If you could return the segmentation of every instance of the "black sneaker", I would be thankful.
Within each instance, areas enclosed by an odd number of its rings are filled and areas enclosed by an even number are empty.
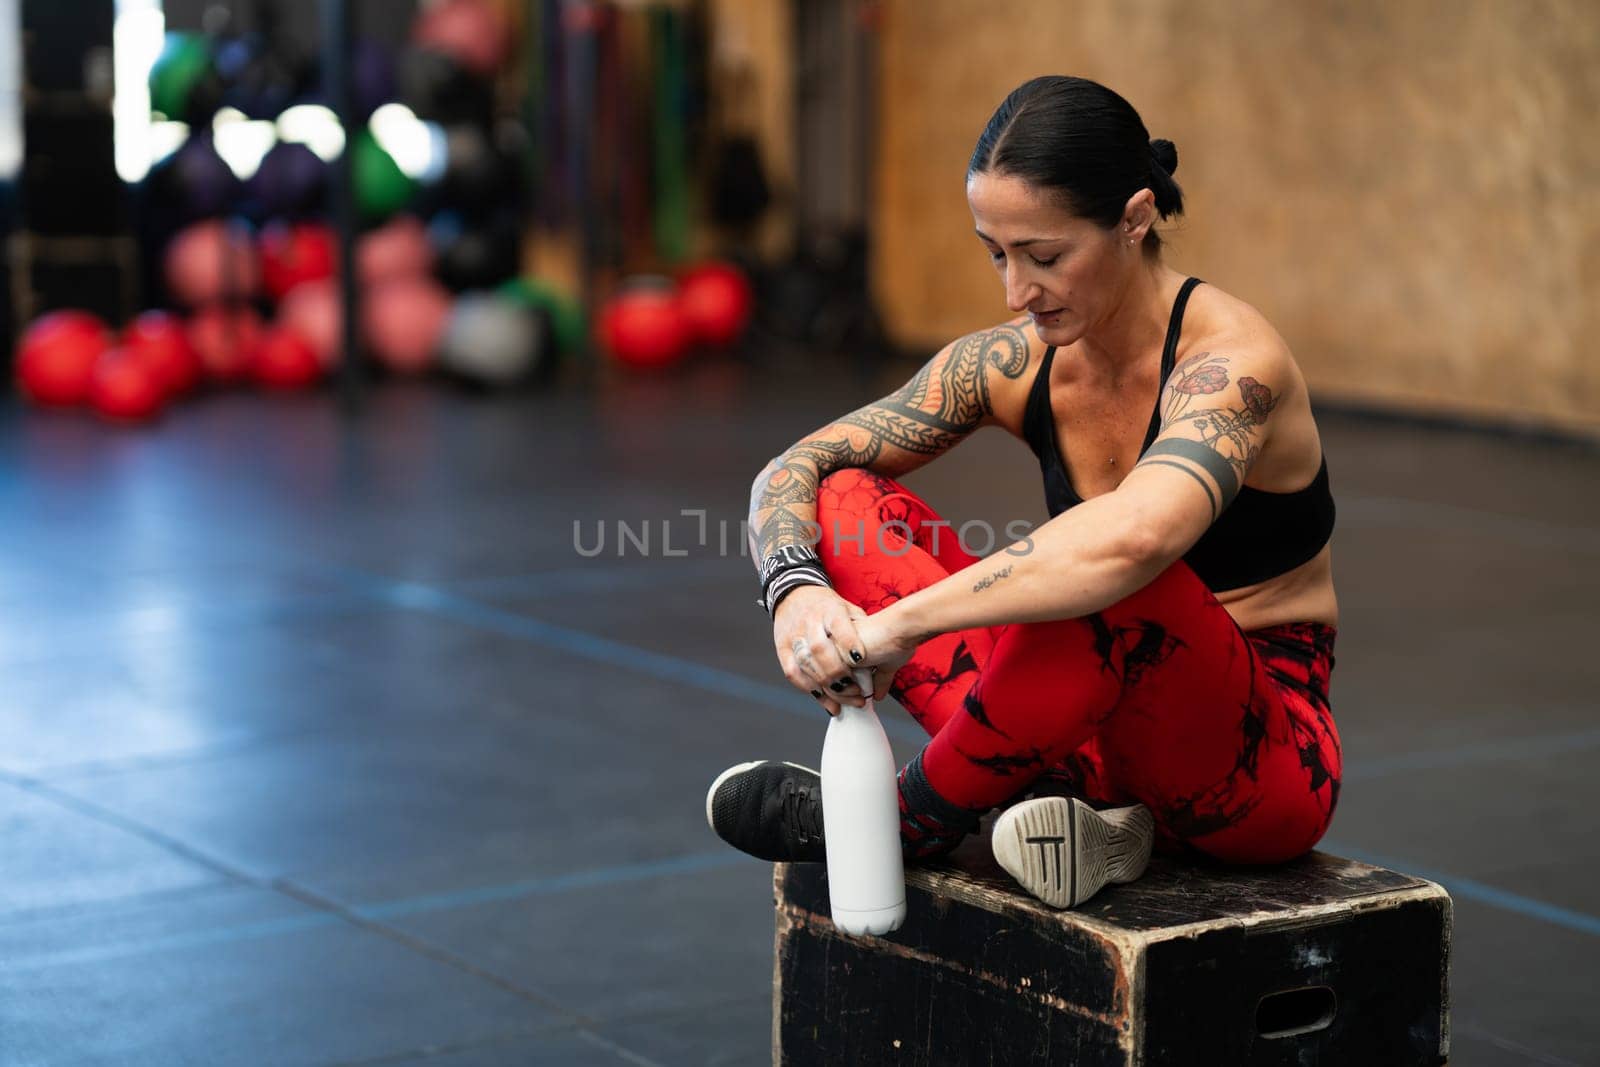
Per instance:
[[[707,822],[717,835],[737,849],[761,859],[774,862],[825,862],[820,774],[813,770],[787,762],[755,761],[734,766],[721,773],[712,784],[706,798]]]

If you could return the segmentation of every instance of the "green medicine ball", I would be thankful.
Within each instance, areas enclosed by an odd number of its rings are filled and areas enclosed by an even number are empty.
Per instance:
[[[557,346],[563,352],[572,352],[582,347],[586,331],[583,313],[578,303],[541,279],[522,275],[504,283],[496,290],[501,297],[528,306],[544,310],[550,318]]]
[[[403,172],[391,155],[379,144],[369,129],[363,128],[353,139],[351,162],[352,181],[357,208],[363,219],[370,222],[381,221],[407,206],[415,194],[416,182]]]
[[[183,32],[171,32],[166,35],[163,50],[151,69],[148,80],[151,110],[169,119],[194,125],[208,122],[220,104],[221,84],[212,63],[210,48],[202,35]]]

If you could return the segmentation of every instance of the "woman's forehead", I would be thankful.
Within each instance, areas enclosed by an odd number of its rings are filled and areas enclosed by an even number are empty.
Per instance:
[[[1002,243],[1069,236],[1086,225],[1086,221],[1068,211],[1056,197],[1023,179],[1007,175],[977,174],[970,177],[967,184],[969,206],[980,234]]]

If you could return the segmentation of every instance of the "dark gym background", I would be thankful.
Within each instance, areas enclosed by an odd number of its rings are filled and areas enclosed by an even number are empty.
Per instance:
[[[680,261],[610,219],[594,243],[525,202],[521,269],[593,316],[629,279],[713,258],[734,260],[755,284],[754,318],[735,344],[688,351],[667,371],[633,372],[586,332],[532,382],[486,389],[359,364],[351,393],[212,386],[152,422],[129,426],[8,396],[0,406],[0,1064],[757,1064],[770,1059],[771,869],[722,846],[704,825],[703,788],[728,763],[762,756],[815,761],[825,722],[777,671],[738,529],[754,472],[801,433],[901,383],[940,340],[1001,317],[959,193],[963,153],[992,104],[1022,76],[1063,69],[1107,81],[1179,145],[1191,216],[1174,235],[1169,261],[1261,305],[1291,340],[1314,390],[1340,514],[1334,549],[1342,613],[1333,699],[1345,746],[1345,788],[1325,850],[1439,880],[1455,897],[1452,1064],[1599,1064],[1600,926],[1595,627],[1600,545],[1600,368],[1587,348],[1596,263],[1580,251],[1594,234],[1596,14],[1588,4],[1551,0],[1534,19],[1500,3],[1221,8],[946,2],[680,4],[707,28],[708,103],[686,133],[693,194],[689,251]],[[138,199],[115,175],[103,70],[114,5],[0,0],[0,159],[10,137],[20,165],[3,183],[7,367],[33,312],[84,306],[117,327],[150,304],[163,250],[140,245]],[[1020,443],[983,433],[908,481],[949,518],[1043,519],[1036,467]],[[349,5],[358,34],[406,48],[416,5],[370,0]],[[766,195],[719,208],[713,160],[755,148]],[[321,47],[321,4],[278,3],[278,23],[309,54]],[[212,3],[166,0],[167,29],[203,31]],[[496,87],[514,116],[525,60],[514,56]],[[914,752],[916,729],[898,710],[885,718],[899,754]],[[259,5],[236,3],[230,33],[252,29]]]

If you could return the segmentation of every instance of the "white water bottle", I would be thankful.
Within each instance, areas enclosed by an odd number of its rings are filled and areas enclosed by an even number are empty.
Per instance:
[[[829,722],[822,754],[821,771],[827,873],[832,920],[837,928],[850,935],[883,934],[899,928],[906,914],[896,763],[886,735],[872,705],[871,672],[856,671],[856,678],[866,696],[865,707],[846,706]]]

